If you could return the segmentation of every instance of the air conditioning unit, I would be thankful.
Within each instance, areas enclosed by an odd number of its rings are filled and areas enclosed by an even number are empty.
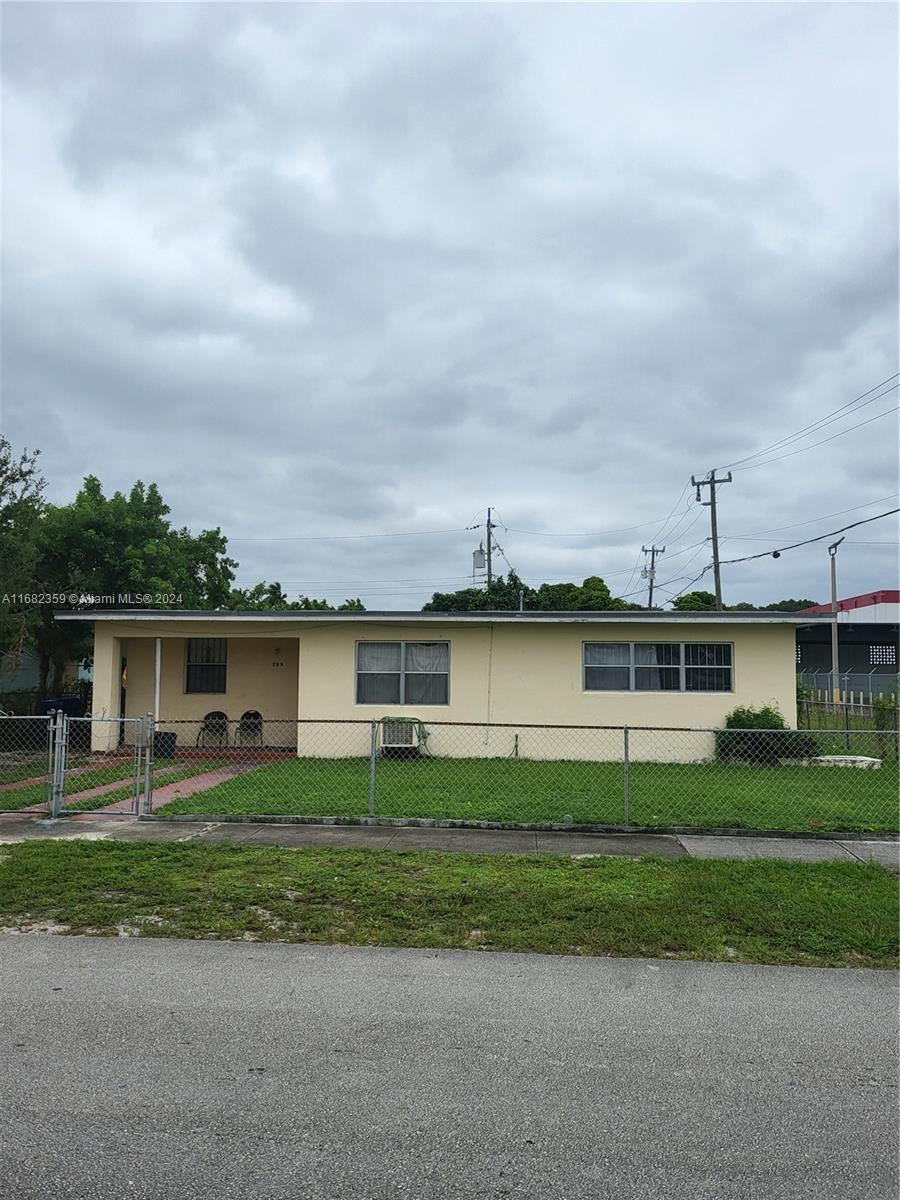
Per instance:
[[[414,758],[419,756],[419,741],[418,722],[400,718],[383,718],[380,723],[382,756],[394,758]]]

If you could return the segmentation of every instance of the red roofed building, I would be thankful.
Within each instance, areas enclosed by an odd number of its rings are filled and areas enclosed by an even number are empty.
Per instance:
[[[900,658],[900,638],[898,632],[900,617],[900,590],[884,589],[838,600],[839,663],[843,690],[886,691],[896,683]],[[830,625],[797,627],[797,669],[808,683],[822,682],[831,668]],[[831,604],[820,604],[800,611],[798,615],[806,613],[820,617],[831,612]]]

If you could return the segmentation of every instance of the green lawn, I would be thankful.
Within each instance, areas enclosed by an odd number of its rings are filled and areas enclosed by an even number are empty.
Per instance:
[[[860,864],[597,858],[577,861],[567,857],[414,853],[136,842],[36,841],[16,845],[0,859],[0,926],[24,930],[46,922],[72,933],[518,951],[587,955],[646,956],[803,965],[894,967],[897,959],[898,881],[884,868]]]
[[[645,827],[681,826],[821,830],[896,830],[898,826],[898,764],[886,763],[878,770],[820,767],[637,763],[630,765],[630,822]],[[623,819],[623,773],[621,763],[511,759],[427,758],[412,762],[378,760],[375,811],[379,816],[521,822],[619,824]],[[184,813],[298,815],[356,817],[368,812],[369,778],[368,759],[287,759],[241,775],[204,792],[169,803],[156,811],[162,817]]]

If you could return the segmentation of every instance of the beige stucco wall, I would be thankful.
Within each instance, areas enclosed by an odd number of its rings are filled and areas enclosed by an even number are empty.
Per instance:
[[[737,704],[776,704],[790,724],[796,724],[794,627],[786,624],[736,625],[669,622],[635,624],[595,622],[497,625],[381,624],[359,621],[322,624],[282,623],[272,637],[272,624],[213,621],[198,623],[98,623],[95,656],[95,701],[117,712],[119,652],[128,656],[127,716],[137,716],[153,708],[153,658],[156,633],[164,637],[160,713],[163,729],[174,720],[197,720],[210,710],[220,709],[236,720],[245,709],[257,708],[267,720],[368,721],[394,712],[419,717],[431,727],[429,745],[435,754],[506,754],[517,750],[558,757],[618,757],[620,734],[558,732],[549,738],[524,730],[440,729],[435,722],[564,725],[716,727]],[[733,643],[733,693],[584,692],[582,680],[582,643],[587,640],[729,642]],[[439,706],[358,705],[355,700],[355,647],[357,640],[403,640],[450,642],[450,704]],[[185,636],[225,636],[229,639],[227,689],[225,695],[189,695],[184,692]],[[358,754],[368,750],[366,726],[316,726],[300,726],[299,753]],[[711,751],[711,739],[672,736],[653,739],[665,758],[677,742],[680,758],[700,757]]]
[[[305,629],[301,638],[299,717],[368,720],[396,712],[421,718],[431,728],[428,744],[433,753],[467,755],[541,752],[542,757],[579,758],[619,757],[622,739],[619,734],[560,731],[550,735],[524,730],[439,728],[437,721],[505,724],[716,727],[737,704],[776,704],[790,724],[796,724],[795,634],[792,626],[651,625],[573,624],[471,626],[405,625],[392,628],[363,622],[349,626]],[[589,640],[729,642],[733,643],[733,693],[586,692],[582,684],[582,643]],[[355,642],[399,639],[450,642],[450,703],[442,706],[358,705],[355,700]],[[652,739],[658,753],[651,754],[650,738],[641,739],[642,757],[660,757],[699,758],[712,752],[712,738],[670,735]],[[331,731],[319,725],[298,745],[302,754],[327,741],[333,754],[363,739],[346,729]]]
[[[199,722],[209,711],[223,711],[236,722],[245,711],[257,709],[270,724],[266,730],[266,744],[292,746],[296,738],[297,692],[299,646],[297,636],[279,628],[275,637],[271,636],[272,625],[260,627],[268,636],[228,636],[226,687],[225,693],[189,693],[185,692],[186,636],[172,636],[171,626],[161,631],[160,719],[158,729],[178,732],[180,744],[195,744]],[[145,627],[116,626],[116,637],[110,636],[110,628],[98,622],[95,644],[94,675],[94,715],[119,714],[119,667],[122,655],[127,658],[126,718],[138,718],[154,710],[155,636],[145,636]],[[96,749],[109,749],[111,731],[99,725],[94,729],[94,744]],[[224,636],[218,624],[189,629],[190,637]],[[132,742],[130,729],[125,741]]]

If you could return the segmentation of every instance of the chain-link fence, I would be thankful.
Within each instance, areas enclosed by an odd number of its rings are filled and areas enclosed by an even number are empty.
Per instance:
[[[890,730],[743,730],[448,723],[395,717],[374,721],[329,721],[269,722],[255,739],[248,741],[235,722],[161,723],[161,729],[178,736],[164,748],[171,758],[156,757],[153,809],[160,816],[195,814],[232,817],[377,818],[512,825],[815,830],[893,830],[897,828],[897,733]],[[164,760],[177,773],[167,783],[161,770]]]
[[[214,713],[196,722],[70,718],[59,712],[51,718],[0,718],[0,810],[59,815],[90,812],[249,818],[258,816],[345,820],[386,819],[535,826],[794,830],[798,831],[896,831],[898,826],[898,735],[896,729],[839,729],[753,730],[450,723],[395,717],[372,721],[230,721]]]
[[[33,806],[46,807],[49,799],[53,768],[52,718],[47,716],[16,716],[0,715],[0,812],[23,810]]]

